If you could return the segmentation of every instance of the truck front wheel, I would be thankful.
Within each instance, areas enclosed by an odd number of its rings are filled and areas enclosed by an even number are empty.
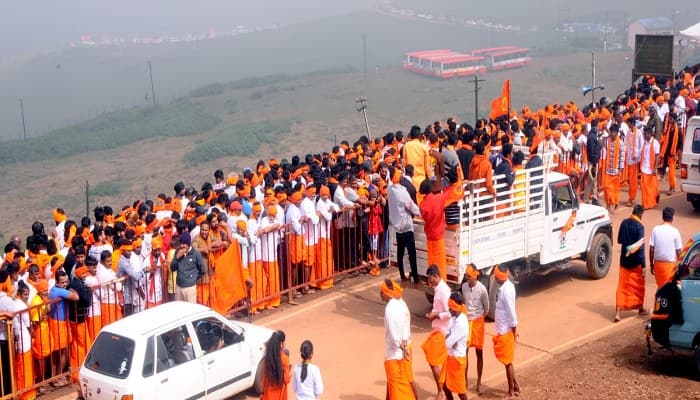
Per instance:
[[[586,262],[587,270],[590,277],[594,279],[600,279],[606,276],[611,265],[612,257],[612,243],[610,237],[604,233],[599,232],[594,235],[591,247],[587,253]]]

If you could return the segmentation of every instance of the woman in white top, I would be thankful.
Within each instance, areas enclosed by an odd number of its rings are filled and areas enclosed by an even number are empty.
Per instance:
[[[305,340],[301,345],[300,353],[301,351],[302,362],[295,365],[293,371],[293,390],[297,400],[314,400],[319,399],[323,392],[323,384],[320,369],[315,365],[310,362],[313,356],[313,343],[309,340]]]

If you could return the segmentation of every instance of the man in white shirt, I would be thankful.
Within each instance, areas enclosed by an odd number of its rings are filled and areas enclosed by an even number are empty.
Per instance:
[[[317,255],[316,276],[317,281],[316,286],[321,289],[328,289],[333,287],[333,280],[332,276],[334,272],[333,251],[333,243],[331,237],[331,225],[334,214],[338,213],[340,209],[330,198],[330,189],[326,186],[322,186],[319,190],[319,198],[316,204],[316,208],[319,218],[319,242],[317,248]]]
[[[448,305],[452,318],[451,324],[446,337],[446,344],[448,355],[445,366],[446,370],[444,388],[447,400],[453,400],[452,394],[456,394],[462,400],[467,400],[467,380],[466,376],[467,358],[467,345],[470,334],[469,324],[466,316],[467,308],[460,293],[456,292],[451,295]]]
[[[633,117],[629,117],[627,120],[623,121],[621,127],[627,127],[627,132],[624,137],[626,160],[626,174],[627,176],[622,179],[627,179],[629,183],[628,202],[627,206],[631,206],[634,204],[638,189],[638,175],[641,151],[644,141],[642,132],[636,128]]]
[[[97,291],[100,297],[102,326],[106,325],[116,320],[121,318],[121,310],[118,303],[117,293],[122,291],[122,282],[113,282],[117,279],[117,275],[112,269],[112,253],[105,249],[100,255],[100,262],[97,266],[95,274],[101,288]]]
[[[650,239],[649,257],[650,261],[652,275],[654,275],[658,289],[668,282],[673,280],[676,272],[676,262],[680,255],[681,250],[683,246],[680,233],[672,224],[675,211],[672,207],[665,207],[662,211],[663,224],[655,226],[652,231]]]
[[[514,285],[509,279],[509,274],[508,269],[504,267],[496,266],[494,271],[495,279],[499,286],[495,308],[494,323],[497,335],[493,337],[494,351],[496,357],[505,367],[509,391],[509,396],[519,395],[520,389],[515,376],[513,361],[515,342],[517,334],[516,330],[518,323],[515,307],[516,294]]]
[[[387,399],[391,400],[416,399],[416,390],[413,381],[412,362],[410,350],[410,312],[405,302],[401,297],[402,290],[400,286],[391,279],[387,278],[382,284],[380,290],[380,297],[386,303],[384,320],[385,326],[385,360],[384,365],[387,378]]]
[[[407,251],[410,265],[410,275],[413,279],[414,285],[419,284],[419,279],[417,271],[417,255],[415,247],[413,216],[420,216],[420,210],[411,198],[406,188],[400,184],[402,172],[399,168],[395,168],[388,188],[387,203],[389,221],[394,229],[397,245],[397,264],[402,281],[410,279],[405,274],[403,265],[404,251]]]
[[[639,168],[641,172],[641,183],[642,205],[645,210],[657,207],[659,195],[656,161],[658,158],[660,150],[660,144],[653,136],[653,128],[650,126],[644,126],[644,140],[640,154]]]
[[[304,283],[309,283],[312,277],[316,278],[313,273],[316,259],[316,250],[318,241],[319,231],[318,233],[319,217],[315,204],[316,192],[316,187],[312,186],[307,188],[300,205],[300,209],[302,213],[302,232],[304,243],[304,274],[303,279]],[[308,293],[313,293],[316,291],[305,286],[304,290]]]
[[[443,386],[444,382],[441,376],[441,370],[447,358],[447,350],[445,340],[445,336],[448,332],[451,320],[451,315],[449,311],[448,304],[451,292],[449,287],[441,277],[439,267],[433,263],[427,270],[428,285],[434,289],[434,298],[432,311],[426,314],[426,318],[431,321],[432,327],[432,332],[421,346],[425,354],[427,362],[430,366],[437,388],[437,398],[440,399],[444,397]]]
[[[485,335],[485,318],[490,308],[488,291],[484,285],[478,280],[479,273],[474,266],[470,264],[467,268],[465,275],[467,281],[462,284],[462,296],[467,308],[467,318],[469,322],[469,336],[468,347],[474,347],[477,359],[477,385],[476,389],[479,396],[483,393],[481,390],[481,382],[483,371],[483,347]],[[465,378],[468,371],[468,363],[465,369]]]

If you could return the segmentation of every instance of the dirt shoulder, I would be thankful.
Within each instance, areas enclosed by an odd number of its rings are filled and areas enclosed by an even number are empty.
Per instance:
[[[642,320],[640,319],[608,335],[554,355],[552,359],[527,366],[516,370],[521,389],[520,398],[529,399],[700,399],[700,377],[693,366],[691,353],[680,353],[662,350],[652,343],[653,355],[648,356]],[[505,385],[490,381],[492,386],[486,388],[485,394],[477,398],[494,399],[506,397]],[[472,392],[474,388],[470,387],[470,398],[476,398]]]

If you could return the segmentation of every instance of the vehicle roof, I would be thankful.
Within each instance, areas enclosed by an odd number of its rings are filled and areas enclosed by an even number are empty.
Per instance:
[[[517,48],[516,46],[511,45],[509,46],[494,47],[492,48],[477,49],[472,51],[472,54],[491,54],[495,52],[500,52]]]
[[[418,51],[406,53],[405,55],[408,56],[416,57],[433,55],[438,54],[444,54],[453,52],[449,49],[440,49],[436,50]]]
[[[184,320],[196,315],[206,313],[212,310],[204,305],[187,302],[175,301],[163,304],[153,308],[142,311],[112,323],[105,327],[106,331],[126,336],[143,336],[154,330],[171,323],[175,321]]]
[[[548,173],[548,181],[551,182],[565,180],[569,181],[569,176],[555,171],[553,171]]]
[[[489,53],[492,56],[498,56],[522,52],[529,52],[529,48],[513,48],[511,49]]]
[[[454,63],[468,61],[474,61],[483,60],[485,57],[478,56],[474,56],[459,54],[461,55],[456,55],[448,57],[440,57],[430,60],[436,62],[447,63],[445,64]]]

